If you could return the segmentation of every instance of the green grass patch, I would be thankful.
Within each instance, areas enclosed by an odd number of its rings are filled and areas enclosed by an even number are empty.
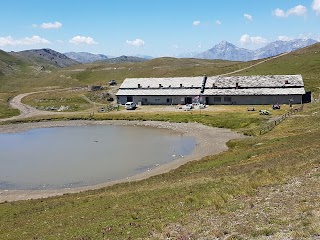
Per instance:
[[[55,91],[57,92],[38,93],[29,95],[23,98],[22,102],[26,104],[34,107],[40,110],[44,110],[48,111],[49,110],[56,111],[64,107],[64,111],[74,112],[75,111],[83,111],[93,106],[83,98],[85,91],[72,91],[74,92],[66,91]]]
[[[75,194],[69,194],[59,197],[43,199],[0,204],[0,215],[3,220],[0,229],[0,238],[5,239],[12,239],[21,237],[28,238],[64,239],[89,237],[93,239],[106,237],[111,238],[149,238],[152,231],[161,232],[167,224],[188,222],[193,221],[191,215],[199,211],[211,210],[217,214],[232,212],[238,207],[229,204],[231,199],[241,196],[253,196],[258,188],[283,183],[309,169],[319,157],[317,140],[320,136],[319,116],[304,117],[304,125],[310,126],[310,131],[296,131],[287,136],[283,136],[283,129],[299,128],[304,129],[300,122],[300,118],[292,118],[282,123],[283,128],[276,128],[271,132],[263,136],[240,140],[234,140],[229,143],[229,151],[213,156],[206,157],[200,161],[188,163],[173,171],[136,182],[118,184],[107,188]],[[266,228],[257,226],[257,230],[253,232],[244,232],[249,236],[269,236],[275,234],[277,228]]]
[[[0,93],[0,119],[3,118],[8,118],[14,116],[19,115],[19,110],[10,108],[9,103],[9,102],[13,96],[13,93]]]
[[[86,114],[82,113],[69,115],[64,114],[63,116],[53,115],[43,116],[11,121],[10,123],[47,121],[49,120],[53,121],[62,120],[125,120],[132,121],[136,120],[141,121],[162,121],[184,123],[195,122],[214,127],[223,128],[227,128],[239,131],[247,135],[258,135],[260,127],[264,125],[266,121],[268,121],[269,117],[261,116],[257,113],[241,113],[233,112],[201,114],[197,112],[193,113],[187,112],[173,113],[165,112],[160,114],[156,113],[139,113],[138,111],[134,112],[118,112],[115,110],[110,113],[96,113],[92,114],[90,111]],[[41,103],[41,106],[51,106],[50,102],[48,102],[50,98],[47,97],[44,103]],[[31,105],[31,101],[38,99],[34,96],[26,101]],[[55,104],[57,101],[57,97],[52,100]],[[33,101],[33,106],[38,106],[34,103]]]
[[[210,220],[221,215],[231,216],[244,206],[245,200],[238,204],[234,199],[245,199],[255,196],[260,189],[283,184],[319,166],[320,112],[320,104],[308,104],[302,113],[287,119],[267,134],[228,142],[229,150],[214,156],[208,156],[198,161],[190,162],[175,170],[140,181],[124,183],[101,189],[43,199],[2,203],[0,207],[0,239],[152,239],[153,232],[165,237],[167,228],[173,225],[184,226],[199,226],[199,220],[195,216],[201,213]],[[1,89],[6,91],[19,89],[26,90],[48,86],[83,86],[89,84],[100,84],[115,78],[120,83],[127,77],[167,77],[182,76],[213,75],[235,70],[251,64],[219,61],[193,60],[179,60],[165,58],[136,64],[95,64],[83,65],[84,71],[77,66],[67,69],[35,75],[27,68],[25,74],[1,78]],[[128,113],[114,112],[106,114],[72,114],[61,116],[38,117],[15,122],[51,120],[74,120],[78,119],[109,120],[151,120],[181,122],[197,122],[211,126],[228,128],[243,132],[248,135],[255,135],[258,128],[268,121],[270,117],[261,116],[257,113],[237,112],[195,113],[141,113],[137,111]],[[307,88],[313,91],[316,98],[319,91],[319,54],[314,53],[319,50],[319,44],[302,51],[290,54],[244,71],[244,75],[263,74],[302,74]],[[281,229],[287,229],[288,221],[273,221],[271,226],[255,222],[257,215],[247,216],[254,227],[243,225],[239,237],[234,234],[234,239],[258,237],[272,237]],[[84,104],[78,94],[72,96],[62,93],[45,96],[35,95],[25,99],[26,103],[36,106],[40,100],[58,102],[62,99],[69,99],[70,103]],[[310,226],[312,217],[290,219],[293,226],[301,226],[292,235],[296,238],[310,238],[318,234],[317,229],[308,231],[300,230]],[[229,233],[233,231],[222,226],[219,232]],[[308,211],[319,211],[310,204]],[[213,226],[201,222],[203,229]],[[189,231],[197,233],[196,229],[189,228]],[[1,108],[7,108],[6,102]],[[282,110],[273,115],[280,114]]]

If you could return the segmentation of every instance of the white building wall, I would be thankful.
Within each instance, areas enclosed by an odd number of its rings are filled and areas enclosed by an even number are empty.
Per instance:
[[[211,105],[225,105],[229,104],[246,105],[259,105],[274,104],[278,103],[279,104],[289,104],[289,100],[291,99],[293,100],[292,104],[300,104],[302,100],[302,96],[300,95],[269,95],[263,96],[257,95],[255,96],[207,96],[207,100],[206,104]],[[220,99],[222,101],[219,101],[219,97]]]
[[[131,101],[131,97],[132,99],[132,101],[136,103],[140,103],[143,105],[171,105],[184,104],[186,103],[186,99],[187,97],[189,101],[194,99],[195,96],[118,96],[118,103],[124,105],[126,102]]]
[[[233,104],[240,105],[256,105],[277,104],[275,103],[282,104],[289,104],[289,100],[292,99],[294,104],[300,104],[302,100],[302,95],[267,95],[265,96],[257,95],[255,96],[202,96],[201,102],[204,102],[209,105],[229,105]],[[190,102],[190,97],[193,100],[195,96],[118,96],[118,103],[124,105],[127,101],[132,101],[136,103],[140,103],[143,105],[169,105],[186,104],[186,97]]]

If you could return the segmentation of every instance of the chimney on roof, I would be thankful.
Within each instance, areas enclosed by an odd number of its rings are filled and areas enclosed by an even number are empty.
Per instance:
[[[141,88],[141,86],[142,85],[138,84],[138,88]]]
[[[162,86],[163,85],[159,84],[159,88],[162,88]]]
[[[205,85],[207,80],[207,78],[206,74],[204,74],[203,81],[202,80],[202,85]]]
[[[287,80],[285,80],[285,84],[289,84],[289,81]]]
[[[239,83],[237,81],[236,83],[236,89],[240,88],[239,87]]]
[[[201,94],[205,93],[204,92],[205,87],[207,79],[207,77],[205,73],[202,83],[201,90]]]
[[[182,86],[184,85],[180,84],[180,88],[184,87]]]

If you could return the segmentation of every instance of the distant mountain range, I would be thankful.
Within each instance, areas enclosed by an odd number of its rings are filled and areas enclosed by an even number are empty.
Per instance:
[[[317,41],[312,39],[297,39],[289,41],[275,41],[268,44],[264,47],[260,48],[256,50],[251,50],[243,48],[240,48],[226,41],[223,41],[206,51],[201,53],[193,52],[180,54],[175,57],[182,58],[188,58],[211,59],[217,59],[235,61],[248,61],[271,57],[287,52],[289,52],[317,43]],[[101,54],[95,54],[83,52],[69,52],[64,54],[72,59],[81,63],[90,63],[98,61],[101,62],[115,63],[128,62],[140,62],[148,60],[153,59],[153,57],[144,55],[128,56],[112,57]]]
[[[114,57],[108,56],[101,54],[94,54],[86,52],[68,52],[63,54],[72,59],[81,63],[85,63],[102,62],[114,63],[129,62],[140,62],[152,59],[153,57],[145,55],[127,56]]]
[[[21,71],[25,65],[30,66],[36,71],[46,70],[52,68],[63,68],[82,63],[89,63],[93,62],[108,63],[140,62],[146,61],[153,58],[152,57],[143,55],[135,56],[127,56],[113,57],[100,54],[95,54],[84,52],[74,53],[76,52],[70,52],[63,54],[47,48],[45,49],[38,49],[15,52],[5,52],[0,50],[0,76],[10,74],[13,72]],[[223,41],[216,45],[212,48],[204,52],[193,55],[196,53],[191,53],[187,55],[180,55],[181,58],[217,59],[235,61],[247,61],[271,57],[286,52],[290,52],[317,43],[317,41],[312,39],[295,39],[297,40],[285,41],[278,41],[272,42],[261,48],[256,50],[249,50],[244,48],[240,48],[230,43]]]
[[[212,48],[204,52],[198,54],[194,56],[194,58],[207,59],[217,59],[235,61],[248,61],[266,58],[278,55],[287,52],[289,52],[317,43],[317,41],[312,39],[296,39],[289,41],[278,41],[272,42],[263,47],[256,50],[249,50],[244,48],[240,48],[226,41],[223,41],[216,45]]]
[[[67,57],[81,63],[91,63],[96,61],[100,61],[107,60],[109,57],[105,55],[101,54],[94,54],[86,52],[68,52],[63,54],[67,56]]]
[[[116,63],[133,62],[143,62],[149,60],[149,59],[139,57],[131,56],[124,56],[123,54],[123,56],[112,58],[110,58],[99,62],[110,63]]]

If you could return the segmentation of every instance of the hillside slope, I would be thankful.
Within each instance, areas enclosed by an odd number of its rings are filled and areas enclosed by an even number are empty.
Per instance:
[[[36,49],[34,50],[29,50],[18,52],[11,52],[10,54],[15,55],[13,56],[19,57],[25,60],[34,64],[43,65],[47,65],[55,67],[62,68],[78,64],[80,63],[76,61],[69,58],[65,55],[55,51],[51,49]]]
[[[249,69],[237,74],[238,75],[268,75],[277,74],[281,75],[284,74],[301,74],[305,82],[306,90],[310,90],[317,95],[320,91],[320,43],[318,43],[313,45],[297,50],[285,55]]]
[[[16,71],[20,71],[21,66],[25,64],[22,60],[5,52],[1,50],[0,51],[0,76],[6,75],[12,73]]]

